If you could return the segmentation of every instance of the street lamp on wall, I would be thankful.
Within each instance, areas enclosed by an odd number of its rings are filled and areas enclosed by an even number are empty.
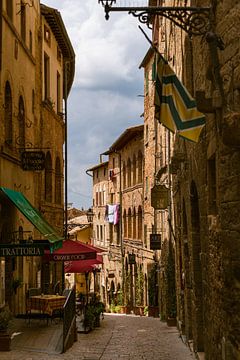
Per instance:
[[[158,15],[167,18],[188,33],[189,36],[196,35],[204,35],[211,30],[212,26],[211,18],[212,14],[210,7],[178,7],[174,6],[170,7],[156,6],[147,6],[143,7],[137,6],[130,7],[112,6],[112,5],[116,4],[116,0],[98,0],[98,2],[104,7],[106,20],[108,20],[110,15],[108,14],[111,12],[120,12],[124,11],[138,18],[141,23],[146,24],[149,28],[153,16]]]

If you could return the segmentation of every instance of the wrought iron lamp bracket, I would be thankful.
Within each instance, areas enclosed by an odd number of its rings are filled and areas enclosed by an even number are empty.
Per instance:
[[[97,0],[104,6],[105,12],[105,17],[107,21],[110,17],[109,12],[127,12],[138,18],[141,23],[145,24],[150,28],[151,19],[156,15],[167,18],[175,24],[186,32],[190,37],[194,35],[205,35],[212,30],[212,22],[211,20],[212,16],[211,7],[158,7],[160,6],[152,7],[115,7],[111,5],[117,2],[115,0]]]

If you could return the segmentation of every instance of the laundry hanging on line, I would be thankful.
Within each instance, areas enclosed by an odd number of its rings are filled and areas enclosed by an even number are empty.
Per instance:
[[[107,204],[105,210],[105,220],[112,224],[117,225],[119,223],[120,215],[120,205],[118,204],[111,205],[113,204]]]

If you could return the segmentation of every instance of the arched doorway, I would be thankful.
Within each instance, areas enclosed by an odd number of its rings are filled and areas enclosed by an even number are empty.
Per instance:
[[[113,280],[112,279],[111,283],[109,295],[109,303],[110,305],[116,303],[114,302],[115,298],[114,300],[115,294],[115,285]]]
[[[192,180],[190,191],[191,217],[191,229],[192,251],[192,262],[193,288],[193,306],[192,311],[193,337],[194,351],[204,351],[203,340],[203,308],[202,301],[203,297],[202,290],[202,269],[200,260],[201,248],[200,224],[199,201],[198,194],[195,182]]]
[[[182,235],[183,239],[183,266],[182,283],[184,291],[184,301],[183,308],[184,306],[183,319],[183,326],[185,329],[185,333],[188,341],[192,339],[192,290],[191,267],[191,256],[190,256],[188,228],[186,209],[185,200],[183,199],[182,211],[183,229]]]

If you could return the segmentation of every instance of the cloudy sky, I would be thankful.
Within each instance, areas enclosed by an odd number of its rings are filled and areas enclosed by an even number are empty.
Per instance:
[[[103,8],[98,4],[98,0],[42,0],[41,2],[60,11],[76,55],[76,69],[74,83],[68,101],[68,202],[72,202],[74,207],[87,208],[92,205],[92,178],[85,173],[88,168],[99,163],[99,154],[107,150],[111,145],[126,128],[144,122],[141,116],[143,110],[143,94],[143,69],[138,68],[148,49],[149,45],[138,27],[139,23],[137,19],[126,13],[111,13],[109,21],[105,20]],[[143,25],[144,30],[149,33],[148,29]]]

